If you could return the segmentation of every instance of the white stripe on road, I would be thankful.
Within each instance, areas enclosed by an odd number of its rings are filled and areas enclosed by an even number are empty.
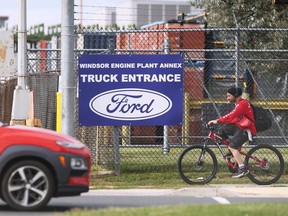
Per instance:
[[[212,197],[214,200],[221,204],[230,204],[230,202],[226,199],[222,197]]]

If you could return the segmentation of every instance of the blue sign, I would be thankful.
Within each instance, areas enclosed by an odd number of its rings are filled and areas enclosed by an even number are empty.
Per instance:
[[[80,126],[109,126],[132,125],[178,125],[182,124],[183,108],[183,57],[180,55],[83,55],[79,57],[79,122]]]

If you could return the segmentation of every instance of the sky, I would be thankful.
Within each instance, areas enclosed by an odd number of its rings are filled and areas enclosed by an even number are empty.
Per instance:
[[[61,4],[62,0],[26,0],[27,6],[26,5],[27,11],[27,27],[29,30],[29,27],[43,23],[45,24],[45,28],[52,25],[61,24]],[[0,0],[0,16],[9,16],[8,25],[8,30],[19,23],[19,0]],[[82,5],[93,6],[117,6],[122,0],[82,0]],[[74,0],[74,3],[79,5],[81,4],[81,0]],[[101,7],[95,7],[100,10],[101,10]]]

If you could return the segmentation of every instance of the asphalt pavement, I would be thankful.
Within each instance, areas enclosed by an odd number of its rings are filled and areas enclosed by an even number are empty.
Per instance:
[[[210,185],[196,186],[191,186],[178,189],[112,189],[99,190],[91,188],[88,193],[84,193],[79,197],[61,197],[52,199],[50,203],[43,210],[36,212],[16,212],[8,208],[4,202],[0,200],[0,215],[20,215],[18,216],[29,215],[46,216],[55,215],[56,212],[60,213],[69,211],[73,211],[74,208],[83,209],[95,209],[115,207],[163,206],[184,205],[201,204],[199,205],[210,204],[219,204],[248,203],[258,203],[262,202],[269,203],[288,203],[288,184],[276,184],[267,186],[263,186],[252,184],[208,184]]]
[[[187,187],[179,189],[118,189],[96,190],[90,189],[90,192],[86,195],[118,196],[179,196],[187,196],[210,197],[271,197],[279,197],[283,198],[288,197],[288,184],[259,185],[253,184],[209,184],[211,185],[195,186]]]

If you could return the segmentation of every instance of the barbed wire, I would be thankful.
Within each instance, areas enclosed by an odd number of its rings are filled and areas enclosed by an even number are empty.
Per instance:
[[[79,12],[74,12],[74,14],[77,14],[82,15],[80,14],[85,15],[85,14],[88,15],[112,15],[112,13],[96,13],[82,12],[83,13]],[[117,12],[117,16],[136,16],[140,17],[138,16],[142,16],[146,17],[145,16],[147,17],[147,15],[132,14],[118,14]]]
[[[87,8],[104,8],[102,9],[110,8],[125,9],[140,9],[136,7],[122,7],[108,6],[94,6],[80,5],[73,5],[76,7],[82,7],[80,6]],[[159,10],[155,8],[153,8],[155,9],[151,8],[148,10]]]
[[[114,6],[100,6],[96,5],[78,4],[74,4],[75,9],[77,7],[76,12],[74,8],[74,14],[78,17],[74,18],[74,21],[93,21],[98,22],[107,21],[111,21],[111,19],[107,18],[100,18],[95,16],[110,16],[112,15],[114,11],[112,12],[107,11],[107,13],[100,12],[83,11],[83,8],[95,9],[102,9],[113,8],[117,9],[136,10],[148,11],[149,14],[157,12],[155,13],[165,10],[166,13],[172,12],[176,13],[174,17],[169,17],[169,19],[171,19],[176,18],[178,13],[183,13],[183,11],[178,11],[182,9],[178,7],[174,7],[172,10],[170,7],[166,7],[165,8],[166,4],[160,4],[156,2],[155,1],[156,4],[162,6],[157,8],[153,7],[141,8],[134,7]],[[117,22],[139,22],[144,21],[144,22],[148,21],[152,18],[151,17],[143,14],[134,13],[126,14],[120,13],[116,14],[117,18]],[[156,21],[163,21],[168,19],[168,17],[163,14],[158,15],[159,19]],[[192,5],[186,4],[173,4],[176,6],[188,6],[192,7]],[[191,14],[194,11],[198,11],[200,10],[196,8],[192,9],[190,8],[189,10]],[[135,17],[135,19],[132,18]]]
[[[119,14],[117,13],[117,21],[141,21],[141,20],[145,21],[144,17],[148,18],[148,16],[147,15],[135,14]],[[74,12],[74,14],[78,16],[81,17],[81,14],[84,15],[102,16],[111,15],[113,14],[109,13],[86,13]],[[106,21],[110,21],[110,19],[92,18],[82,18],[82,20],[97,20]],[[123,17],[121,18],[128,17],[142,17],[143,19],[119,19],[118,17]],[[81,20],[79,19],[81,18],[77,19],[77,18],[73,20]],[[176,13],[174,18],[176,18],[177,14]],[[92,16],[88,16],[90,17]],[[160,21],[159,19],[158,21]],[[162,15],[161,16],[162,18]]]
[[[129,7],[117,6],[113,6],[109,5],[105,6],[94,5],[88,4],[90,5],[82,4],[74,4],[74,7],[91,8],[109,8],[126,9],[139,9],[136,7]],[[169,3],[166,5],[171,5],[171,2],[167,1],[168,0],[159,3],[159,0],[153,1],[150,0],[149,3],[150,5],[154,3],[155,3],[155,5],[165,6],[166,4],[164,3]],[[185,6],[191,6],[192,8],[192,5],[187,1],[180,2],[180,1],[176,3],[174,0],[172,5]],[[151,10],[158,9],[154,8],[151,8]],[[172,11],[174,10],[169,10]]]
[[[91,8],[100,8],[104,9],[109,8],[126,9],[133,9],[133,10],[137,9],[141,9],[142,8],[132,7],[125,7],[119,6],[121,7],[115,6],[102,6],[90,5],[86,5],[74,4],[74,7]],[[192,5],[184,4],[175,4],[173,5],[184,6],[191,6],[192,8]],[[147,9],[151,11],[154,10],[159,10],[159,8],[147,8]],[[165,6],[167,5],[164,4],[159,4],[159,3],[156,5]],[[175,11],[171,9],[172,10],[167,9],[166,11]],[[195,8],[194,10],[200,10]],[[146,10],[146,8],[144,9]]]
[[[94,18],[88,19],[83,18],[82,20],[85,21],[111,21],[111,19],[102,19],[98,18],[92,19]],[[124,19],[120,20],[122,19],[117,19],[117,22],[122,21],[146,21],[149,19],[130,19],[128,20]],[[82,19],[78,18],[74,18],[75,21],[79,21]],[[159,20],[157,21],[162,21],[160,20]]]

